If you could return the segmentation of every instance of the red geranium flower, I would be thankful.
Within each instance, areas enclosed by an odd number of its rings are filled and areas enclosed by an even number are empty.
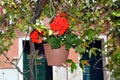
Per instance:
[[[38,43],[42,43],[42,35],[45,33],[42,31],[40,32],[35,29],[36,30],[34,30],[31,32],[30,37],[32,41],[32,42],[36,43],[40,44]]]
[[[67,18],[63,17],[63,14],[59,14],[61,15],[56,16],[50,24],[50,29],[54,31],[52,32],[59,34],[57,35],[62,35],[68,30],[69,26],[69,24]]]

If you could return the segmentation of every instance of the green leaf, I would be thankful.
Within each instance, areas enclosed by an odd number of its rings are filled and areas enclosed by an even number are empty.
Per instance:
[[[47,27],[43,25],[40,25],[40,28],[43,29],[47,29]]]
[[[89,56],[91,59],[92,55],[93,53],[96,57],[97,54],[96,53],[97,48],[92,47],[89,52]]]
[[[117,20],[116,23],[116,25],[120,26],[120,20]]]
[[[77,69],[77,66],[75,62],[74,62],[70,59],[68,59],[67,62],[70,63],[71,67],[71,71],[73,74],[73,71]]]
[[[117,11],[113,11],[112,14],[113,16],[120,17],[120,12]]]
[[[92,56],[92,51],[90,49],[89,54],[89,58],[93,57]]]
[[[71,46],[75,46],[80,43],[80,38],[76,35],[72,33],[71,32],[68,36],[67,34],[65,39],[67,44],[68,42]]]
[[[78,69],[77,68],[76,63],[74,62],[72,62],[71,67],[71,71],[73,74],[74,70]]]
[[[80,60],[79,66],[81,67],[84,72],[85,70],[85,66],[83,60]]]
[[[84,53],[85,52],[85,48],[81,48],[80,46],[76,46],[75,48],[76,52],[80,53]]]
[[[65,43],[66,50],[68,50],[72,47],[70,46],[72,45],[68,44]]]
[[[60,39],[56,36],[50,36],[47,41],[48,41],[48,42],[51,46],[51,48],[60,48],[61,47],[61,43]]]

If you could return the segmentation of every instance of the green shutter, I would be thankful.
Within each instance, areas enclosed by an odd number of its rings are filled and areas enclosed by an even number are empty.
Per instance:
[[[34,69],[33,73],[34,71],[34,80],[52,80],[52,67],[47,65],[46,57],[45,59],[44,57],[41,59],[34,59],[33,63],[34,65],[33,64]],[[23,42],[25,43],[25,47],[23,51],[23,70],[25,74],[23,75],[24,79],[25,80],[30,80],[30,74],[29,61],[30,61],[29,56],[29,51],[30,47],[29,46],[29,42],[27,41]],[[35,44],[35,47],[41,47],[42,46],[37,44],[37,46]]]

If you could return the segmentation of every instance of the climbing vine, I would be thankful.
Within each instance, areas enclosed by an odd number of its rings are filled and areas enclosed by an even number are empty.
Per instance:
[[[86,51],[87,51],[89,56],[91,59],[91,55],[96,55],[96,50],[99,50],[101,53],[101,55],[106,55],[104,56],[108,58],[108,64],[106,64],[105,69],[112,71],[116,79],[120,78],[119,73],[120,75],[120,7],[120,0],[37,0],[1,0],[0,3],[0,50],[0,55],[9,50],[11,45],[13,45],[12,40],[18,37],[17,35],[17,31],[21,32],[28,33],[28,34],[32,32],[32,30],[38,27],[41,29],[43,28],[39,27],[44,23],[40,22],[46,17],[52,19],[56,16],[56,13],[59,9],[69,15],[66,17],[68,18],[70,27],[71,28],[73,33],[75,33],[80,37],[80,41],[78,45],[74,47],[77,53],[78,52],[81,58]],[[96,40],[99,40],[99,35],[100,35],[103,34],[107,36],[107,41],[102,45],[106,46],[106,47],[100,50],[92,47],[88,52],[87,49],[92,42]],[[80,65],[82,65],[83,70],[85,64],[89,65],[89,60],[82,60],[82,62],[80,58]]]

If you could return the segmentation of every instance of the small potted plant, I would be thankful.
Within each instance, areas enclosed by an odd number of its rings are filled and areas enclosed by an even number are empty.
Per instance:
[[[45,42],[44,46],[45,54],[47,59],[48,65],[61,65],[65,63],[67,59],[68,55],[68,52],[70,48],[75,48],[73,47],[77,46],[80,41],[80,39],[78,35],[74,34],[73,30],[72,29],[69,25],[69,21],[67,17],[67,14],[64,12],[58,12],[56,16],[50,21],[48,26],[41,29],[40,28],[36,28],[31,34],[31,36],[30,36],[32,41],[35,42],[40,43]],[[48,58],[51,58],[49,61]],[[50,64],[49,62],[50,60]],[[33,38],[35,39],[32,39]],[[49,55],[51,56],[48,56]],[[55,62],[52,62],[53,61]]]

